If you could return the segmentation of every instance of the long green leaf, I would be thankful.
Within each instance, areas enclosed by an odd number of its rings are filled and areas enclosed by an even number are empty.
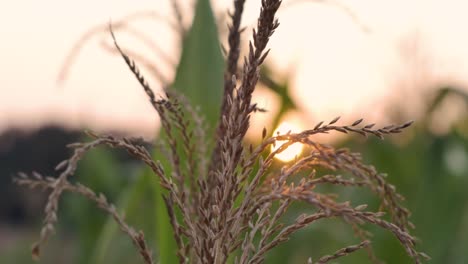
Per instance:
[[[183,48],[181,58],[177,70],[175,81],[172,87],[183,94],[193,106],[199,106],[209,125],[213,129],[218,118],[221,104],[224,64],[220,48],[218,33],[216,24],[210,4],[209,0],[198,0],[196,6],[195,15],[192,26],[183,42]],[[162,188],[158,185],[154,185],[155,193],[155,199],[157,210],[157,238],[161,263],[177,263],[177,261],[175,253],[177,249],[174,241],[172,231],[166,211],[164,202],[161,196]],[[162,158],[157,154],[153,157],[156,159]]]
[[[134,216],[142,212],[137,211],[148,190],[148,186],[155,181],[155,177],[151,175],[145,175],[142,177],[138,178],[134,184],[122,192],[121,196],[117,204],[119,209],[127,216]],[[91,257],[90,263],[98,264],[107,262],[106,256],[109,252],[112,242],[115,238],[115,236],[119,229],[113,218],[110,216],[102,229],[96,244],[97,245]],[[146,221],[152,219],[151,215],[147,215]]]
[[[180,62],[178,66],[176,77],[173,87],[187,97],[192,105],[199,106],[211,126],[214,126],[218,118],[223,90],[223,81],[224,63],[221,51],[217,27],[210,4],[209,0],[198,0],[196,7],[196,11],[192,27],[188,33],[184,41],[182,54]]]
[[[213,129],[218,119],[222,95],[224,63],[220,48],[218,33],[215,20],[209,0],[197,0],[195,15],[192,26],[184,39],[181,58],[177,70],[175,81],[172,87],[184,95],[192,105],[199,106],[209,125]],[[179,263],[176,254],[177,248],[173,237],[173,233],[162,196],[163,191],[159,183],[147,169],[141,180],[131,188],[123,199],[125,205],[124,212],[128,213],[141,197],[141,182],[151,185],[155,207],[154,214],[156,230],[154,239],[158,247],[159,263]],[[98,244],[98,249],[93,260],[100,262],[108,249],[109,245],[117,230],[110,222],[106,226]],[[153,153],[154,160],[160,160],[168,175],[170,175],[170,166],[157,151]],[[149,178],[153,179],[147,182]]]

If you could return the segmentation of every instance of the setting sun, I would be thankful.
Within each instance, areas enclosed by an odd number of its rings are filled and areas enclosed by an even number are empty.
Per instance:
[[[276,155],[275,158],[276,158],[284,162],[287,162],[292,160],[296,157],[300,155],[303,149],[303,145],[300,143],[295,143],[282,152]],[[282,122],[275,131],[274,134],[275,135],[279,132],[280,134],[284,134],[290,132],[288,131],[295,132],[299,132],[300,129],[296,126],[290,123],[286,122]],[[271,151],[274,151],[280,147],[284,142],[282,141],[277,141],[275,146],[272,146]]]

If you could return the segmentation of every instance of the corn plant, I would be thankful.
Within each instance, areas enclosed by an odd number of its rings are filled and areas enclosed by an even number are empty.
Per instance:
[[[15,180],[18,184],[47,189],[50,193],[45,208],[45,217],[39,240],[33,247],[33,257],[39,257],[41,249],[53,231],[58,219],[57,214],[61,197],[64,192],[72,192],[84,196],[116,221],[120,228],[132,241],[143,262],[148,264],[156,262],[144,234],[128,224],[124,217],[106,197],[83,184],[71,181],[80,160],[89,151],[100,146],[126,150],[130,155],[143,162],[151,171],[155,183],[159,184],[164,204],[157,204],[165,207],[177,250],[166,254],[176,254],[179,263],[263,263],[268,252],[289,239],[295,233],[321,220],[340,219],[352,229],[360,241],[353,245],[349,245],[321,257],[313,256],[303,261],[309,263],[326,263],[362,249],[367,250],[370,259],[375,262],[379,261],[372,251],[370,234],[366,229],[367,223],[381,228],[393,234],[414,263],[420,263],[428,256],[416,249],[416,239],[408,232],[413,226],[408,219],[411,212],[402,205],[403,198],[387,180],[386,175],[378,172],[373,166],[364,164],[359,153],[355,153],[347,149],[338,149],[316,141],[315,136],[319,134],[337,132],[379,137],[400,133],[413,122],[376,128],[374,124],[363,124],[363,118],[346,125],[338,124],[339,117],[327,122],[320,122],[299,133],[269,134],[266,129],[258,132],[262,139],[256,147],[243,140],[250,125],[250,116],[261,110],[252,101],[252,95],[259,80],[260,68],[269,54],[268,44],[279,24],[276,14],[281,5],[282,0],[263,0],[256,27],[253,31],[247,54],[239,68],[241,35],[240,25],[245,0],[235,0],[230,20],[224,82],[218,89],[223,98],[218,102],[206,102],[217,107],[210,109],[209,115],[216,113],[217,125],[212,128],[206,128],[203,115],[183,91],[190,90],[190,83],[175,82],[186,86],[177,90],[168,86],[163,94],[155,94],[131,56],[121,48],[111,27],[110,32],[116,49],[145,92],[150,103],[161,120],[165,146],[157,149],[158,153],[152,156],[140,139],[86,132],[93,140],[88,142],[71,144],[73,156],[57,165],[58,177],[45,177],[36,172],[29,175],[21,172]],[[366,188],[380,198],[381,206],[376,210],[368,210],[365,204],[354,205],[351,201],[340,201],[334,194],[320,191],[322,185],[335,185],[344,188]],[[273,165],[275,157],[295,143],[303,144],[305,148],[304,154],[278,168]],[[287,223],[283,217],[292,203],[307,204],[313,211],[299,215],[292,223]],[[278,146],[273,151],[270,146]]]

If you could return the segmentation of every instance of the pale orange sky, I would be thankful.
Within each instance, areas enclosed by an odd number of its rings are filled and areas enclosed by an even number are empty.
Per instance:
[[[311,120],[328,119],[340,115],[347,119],[365,116],[371,121],[378,121],[384,110],[382,100],[402,94],[405,101],[408,96],[416,103],[424,88],[449,81],[468,87],[468,21],[468,1],[394,1],[357,0],[347,1],[308,1],[287,7],[288,0],[278,15],[281,25],[272,39],[269,64],[273,66],[279,79],[289,75],[294,97]],[[67,54],[82,34],[93,27],[138,11],[154,11],[171,21],[169,0],[121,1],[102,0],[98,1],[18,0],[3,2],[0,15],[0,131],[8,127],[37,127],[53,122],[72,127],[87,127],[99,130],[114,128],[146,136],[153,135],[157,125],[154,113],[139,86],[120,58],[112,55],[102,49],[103,34],[91,39],[84,47],[71,70],[68,80],[60,87],[56,82],[60,68]],[[173,61],[177,61],[177,43],[166,22],[141,19],[131,25],[151,37]],[[127,47],[145,51],[150,60],[161,60],[150,49],[127,34],[117,32],[120,42]],[[260,0],[249,0],[243,23],[248,26],[254,26]],[[259,91],[255,100],[274,111],[275,99]],[[213,1],[217,14],[224,14],[231,1]],[[161,67],[168,78],[173,78],[173,70],[161,61]],[[341,6],[346,6],[359,20],[354,20]],[[152,87],[156,89],[160,85],[151,78]],[[183,0],[184,9],[188,10],[190,3]]]

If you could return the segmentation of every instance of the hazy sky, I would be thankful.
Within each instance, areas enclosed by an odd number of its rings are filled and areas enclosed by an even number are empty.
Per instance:
[[[337,115],[348,117],[366,116],[375,122],[384,110],[382,101],[397,100],[422,96],[422,89],[449,82],[456,82],[461,85],[468,85],[468,30],[467,1],[402,1],[355,0],[351,1],[297,1],[296,5],[286,0],[278,16],[282,24],[270,42],[272,50],[268,63],[273,66],[278,78],[290,77],[294,97],[312,120],[332,118]],[[142,18],[131,23],[132,28],[148,35],[174,64],[178,60],[177,40],[166,22],[174,20],[169,11],[169,0],[137,1],[93,0],[70,1],[46,0],[20,0],[12,1],[0,0],[0,37],[0,131],[8,127],[36,127],[52,122],[74,127],[83,126],[95,129],[124,128],[133,133],[148,135],[153,133],[157,125],[155,115],[140,88],[120,58],[105,50],[103,43],[109,43],[109,34],[97,34],[86,42],[71,68],[66,82],[61,85],[57,83],[60,70],[72,47],[86,31],[98,25],[105,25],[109,20],[116,21],[135,12],[153,11],[162,17],[158,19]],[[157,61],[167,78],[174,77],[170,65],[143,43],[127,33],[117,31],[119,39],[125,47],[140,50],[148,60]],[[248,0],[244,25],[254,26],[260,0]],[[275,98],[259,91],[255,100],[270,109],[275,110]],[[231,1],[219,1],[215,3],[216,15],[224,14]],[[183,0],[183,7],[187,11],[186,22],[190,21],[189,2]],[[159,84],[151,78],[153,88],[158,88]]]

